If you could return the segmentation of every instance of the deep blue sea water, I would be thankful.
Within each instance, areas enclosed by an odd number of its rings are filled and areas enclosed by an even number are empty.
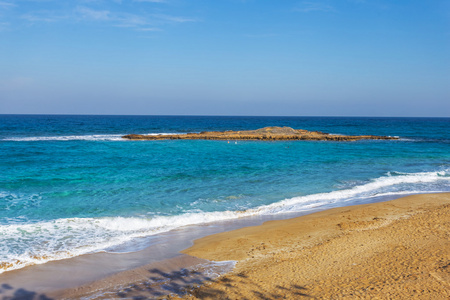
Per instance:
[[[135,239],[165,232],[185,226],[258,215],[274,215],[293,212],[303,212],[335,206],[343,206],[383,196],[394,196],[414,193],[450,191],[450,118],[343,118],[321,117],[226,117],[162,116],[100,116],[0,115],[0,262],[1,272],[37,263],[111,249],[126,243],[132,245]],[[344,142],[291,141],[264,142],[250,141],[132,141],[122,140],[120,136],[131,133],[147,134],[256,129],[266,126],[287,126],[299,129],[316,130],[337,134],[365,134],[398,136],[401,140]]]

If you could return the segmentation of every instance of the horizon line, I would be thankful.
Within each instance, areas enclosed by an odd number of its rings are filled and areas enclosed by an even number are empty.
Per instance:
[[[202,114],[198,115],[184,114],[172,114],[174,115],[166,114],[78,114],[56,113],[50,114],[40,113],[36,114],[30,113],[0,113],[0,116],[112,116],[120,116],[127,117],[125,116],[146,117],[242,117],[249,118],[270,117],[277,118],[275,117],[288,118],[438,118],[445,119],[450,118],[450,116],[446,117],[438,116],[366,116],[363,115],[359,116],[344,116],[322,115],[218,115],[210,114],[212,115]]]

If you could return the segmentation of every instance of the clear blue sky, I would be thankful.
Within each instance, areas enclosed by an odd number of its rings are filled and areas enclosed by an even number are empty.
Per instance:
[[[313,1],[263,0],[53,0],[0,0],[0,113],[121,114],[262,115],[337,116],[450,116],[450,0],[407,0],[399,1],[377,0],[323,0]]]

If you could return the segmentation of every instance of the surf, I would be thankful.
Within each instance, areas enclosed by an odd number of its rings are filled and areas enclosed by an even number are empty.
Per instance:
[[[164,216],[156,215],[148,218],[134,217],[73,218],[65,218],[48,221],[26,223],[16,222],[6,225],[0,225],[0,235],[2,242],[0,246],[0,273],[36,264],[40,264],[55,260],[65,259],[85,254],[106,251],[112,251],[119,246],[128,243],[133,243],[136,239],[156,235],[189,226],[206,224],[255,216],[270,216],[282,214],[303,213],[319,209],[324,209],[334,206],[346,206],[361,200],[379,197],[396,196],[418,193],[425,193],[450,191],[450,172],[447,168],[439,171],[410,173],[391,171],[380,177],[368,180],[364,183],[350,187],[325,193],[319,193],[299,196],[239,211],[232,211],[228,210],[207,212],[201,211],[192,212],[186,211],[178,215]],[[4,197],[8,194],[3,190],[0,194]]]

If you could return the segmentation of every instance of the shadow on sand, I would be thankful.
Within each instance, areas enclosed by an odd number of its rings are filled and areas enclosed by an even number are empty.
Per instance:
[[[12,286],[8,284],[0,284],[0,296],[2,300],[52,300],[54,299],[48,297],[44,294],[39,294],[35,292],[31,291],[21,288],[15,288]]]
[[[191,289],[199,286],[203,284],[214,280],[204,272],[195,270],[183,269],[177,271],[165,272],[155,268],[149,270],[149,275],[148,280],[146,280],[136,283],[125,288],[116,293],[115,297],[119,298],[136,300],[145,299],[153,299],[169,295],[176,295],[181,296],[186,294]]]
[[[261,300],[290,298],[291,299],[314,298],[306,293],[306,288],[298,285],[292,285],[288,287],[276,286],[275,293],[265,293],[263,287],[251,280],[243,273],[213,279],[204,272],[184,269],[167,273],[157,269],[150,269],[148,280],[135,284],[116,292],[114,296],[110,294],[113,298],[131,299],[135,300],[154,299],[163,298],[161,299],[173,298],[168,295],[177,296],[181,296],[190,295],[199,299],[261,299]],[[247,287],[251,287],[251,296],[244,296],[238,288],[243,284]],[[218,283],[220,287],[216,288],[208,285],[208,283]],[[234,284],[239,282],[239,285]]]
[[[276,286],[274,290],[276,292],[267,293],[261,285],[248,278],[244,273],[234,274],[217,278],[217,274],[211,273],[209,269],[203,270],[197,270],[181,269],[177,271],[165,272],[156,268],[148,270],[148,278],[137,283],[128,286],[117,291],[105,291],[101,294],[89,296],[89,299],[130,299],[134,300],[155,299],[170,299],[179,296],[189,295],[199,299],[259,299],[263,300],[276,299],[291,299],[314,298],[306,293],[306,289],[298,285],[292,285],[288,287],[282,286]],[[0,300],[55,300],[46,295],[20,288],[16,288],[8,284],[0,284]],[[238,287],[243,285],[248,289],[245,295]],[[208,285],[208,283],[216,283],[212,285]]]

